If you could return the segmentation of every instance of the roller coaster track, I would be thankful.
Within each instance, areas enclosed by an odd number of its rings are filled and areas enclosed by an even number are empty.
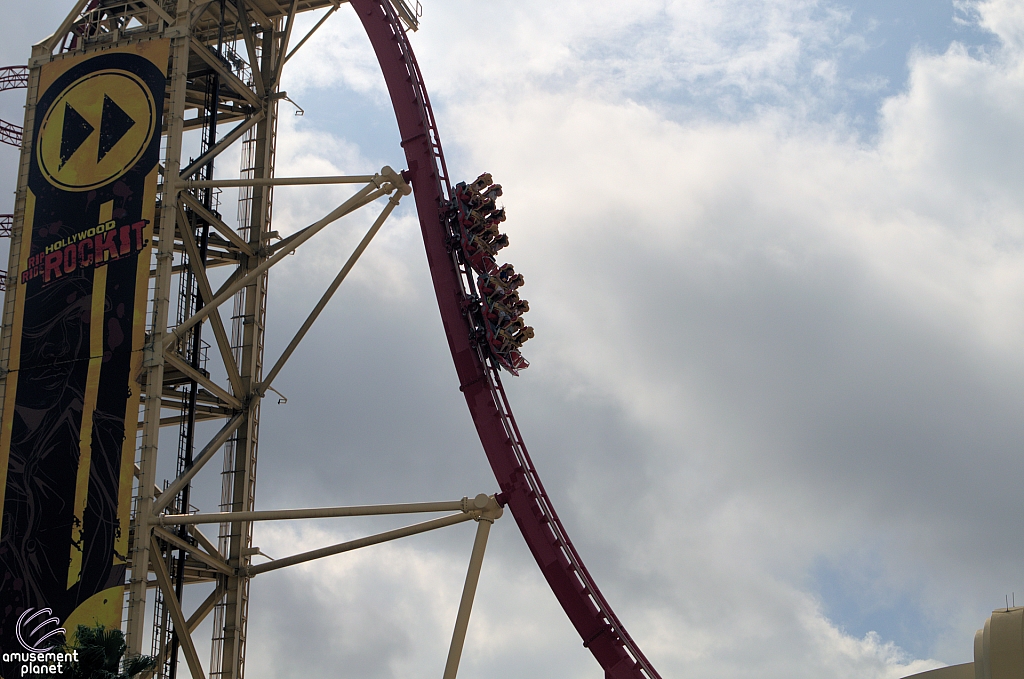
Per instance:
[[[500,500],[509,507],[548,584],[583,641],[605,671],[606,679],[661,679],[615,615],[583,563],[553,507],[520,435],[494,360],[471,341],[472,326],[466,310],[474,292],[474,279],[468,266],[445,244],[450,231],[443,217],[444,205],[452,198],[452,190],[436,126],[422,76],[400,20],[388,0],[351,0],[372,44],[388,86],[409,168],[407,177],[413,188],[435,294],[458,377],[482,444],[500,488]]]

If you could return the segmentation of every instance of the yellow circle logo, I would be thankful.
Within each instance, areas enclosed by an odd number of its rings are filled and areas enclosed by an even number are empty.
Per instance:
[[[154,98],[143,81],[132,73],[114,69],[105,69],[82,77],[67,87],[54,101],[46,113],[37,136],[37,162],[45,179],[57,188],[70,191],[87,191],[107,184],[122,176],[134,167],[147,148],[155,131],[156,111]]]

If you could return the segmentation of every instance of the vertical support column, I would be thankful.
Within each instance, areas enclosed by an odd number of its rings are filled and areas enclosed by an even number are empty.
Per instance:
[[[253,509],[259,428],[260,397],[254,390],[262,378],[262,371],[267,277],[265,273],[244,289],[243,326],[239,368],[245,394],[250,395],[246,401],[247,413],[237,432],[231,482],[232,494],[231,511],[248,511]],[[243,679],[246,641],[249,587],[249,578],[242,576],[228,576],[226,584],[221,679]],[[268,94],[264,100],[265,116],[256,129],[256,145],[253,178],[260,179],[273,177],[276,125],[276,101]],[[271,208],[272,186],[255,186],[252,195],[249,229],[249,243],[254,251],[261,251],[269,230]],[[236,522],[231,524],[227,558],[233,569],[244,569],[249,563],[252,532],[252,522]],[[263,30],[263,48],[260,67],[265,82],[270,82],[278,54],[281,35],[279,21],[277,26]],[[265,257],[253,257],[241,267],[245,271],[253,269],[263,261]]]
[[[164,366],[163,339],[166,333],[169,313],[179,172],[182,140],[190,40],[189,0],[178,0],[171,44],[167,98],[164,118],[167,131],[166,154],[163,160],[164,173],[156,264],[152,322],[144,351],[144,366],[146,378],[143,430],[139,461],[140,470],[138,496],[135,512],[126,636],[129,653],[143,653],[147,584],[150,561],[150,532],[159,438]]]
[[[473,547],[450,649],[443,675],[443,679],[455,679],[458,671],[478,582],[489,532],[494,519],[483,516],[478,521],[478,527]]]

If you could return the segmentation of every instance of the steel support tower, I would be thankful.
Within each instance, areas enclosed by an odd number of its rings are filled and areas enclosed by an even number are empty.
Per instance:
[[[11,84],[28,89],[24,128],[4,124],[12,142],[33,139],[41,67],[56,60],[159,40],[169,43],[159,162],[160,173],[151,257],[132,510],[123,621],[130,652],[155,654],[160,662],[145,679],[183,676],[180,657],[193,678],[244,678],[250,578],[263,572],[472,520],[479,524],[443,678],[455,679],[490,526],[507,505],[554,595],[609,679],[660,679],[609,606],[568,537],[523,442],[501,383],[499,364],[480,341],[476,279],[448,219],[454,195],[423,80],[405,32],[418,24],[418,12],[401,0],[79,0],[53,34],[33,47],[27,73],[11,73]],[[278,374],[400,200],[413,191],[433,284],[457,376],[501,493],[441,502],[265,511],[254,509],[261,404]],[[348,176],[279,178],[274,173],[278,106],[288,96],[280,88],[286,63],[333,14],[349,4],[367,32],[391,95],[408,167]],[[279,357],[264,364],[268,270],[338,220],[375,202],[382,206],[377,217]],[[252,529],[256,521],[443,512],[446,516],[288,557],[253,563]],[[274,188],[335,184],[345,200],[321,219],[282,238],[271,226]],[[34,151],[22,142],[9,263],[10,280],[18,281],[26,240],[27,175]],[[18,286],[11,283],[5,297],[0,342],[0,404],[6,395]],[[193,508],[192,480],[222,463],[220,510],[204,513]],[[191,634],[213,614],[212,653],[207,663],[200,658]],[[176,450],[174,478],[158,483],[159,451]],[[223,216],[219,191],[238,191],[237,221]],[[313,11],[320,17],[301,37],[295,29],[298,14]],[[190,585],[204,586],[205,598],[182,596]],[[204,534],[203,525],[219,526],[219,535]],[[240,179],[219,179],[238,169]]]
[[[79,0],[52,36],[33,46],[29,67],[14,73],[28,90],[24,129],[12,127],[12,145],[32,137],[40,66],[55,60],[163,38],[170,41],[160,157],[161,170],[152,256],[137,459],[124,616],[129,651],[157,655],[156,677],[176,677],[181,654],[192,677],[244,677],[253,522],[267,516],[253,516],[258,451],[260,403],[279,371],[369,242],[410,186],[391,168],[360,176],[274,179],[277,118],[282,74],[287,61],[342,3],[337,0]],[[388,198],[384,210],[325,296],[267,375],[263,367],[268,269],[332,222],[381,198]],[[273,190],[277,185],[352,184],[359,190],[325,218],[282,240],[271,229]],[[194,516],[189,494],[191,479],[220,452],[224,461],[218,537],[208,537],[193,524],[168,522],[167,516]],[[22,143],[10,257],[16,275],[23,247],[30,147]],[[456,510],[459,520],[498,516],[500,509],[490,500],[367,510],[354,514]],[[209,668],[200,661],[190,634],[213,611],[215,620]],[[214,589],[186,619],[181,603],[184,585],[215,582]],[[0,362],[9,362],[16,285],[5,297]],[[160,485],[156,476],[161,441],[165,452],[176,445],[178,456],[174,481]],[[239,191],[238,222],[232,225],[221,215],[216,194],[226,186]],[[296,15],[318,10],[322,19],[304,36],[294,35]],[[208,419],[224,422],[212,439],[201,440],[195,425]],[[217,182],[214,168],[240,169],[241,179]],[[416,17],[402,5],[404,19],[414,26]],[[241,157],[227,158],[225,150],[241,147]],[[217,369],[206,369],[210,352],[216,355]],[[221,313],[231,309],[228,323]]]

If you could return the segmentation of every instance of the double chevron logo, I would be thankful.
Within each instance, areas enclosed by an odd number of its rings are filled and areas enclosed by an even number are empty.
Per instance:
[[[134,166],[148,146],[154,133],[157,116],[154,98],[143,81],[128,71],[107,69],[88,74],[69,85],[54,101],[45,115],[37,139],[37,157],[39,168],[48,182],[62,190],[87,191],[103,186],[122,176]]]

